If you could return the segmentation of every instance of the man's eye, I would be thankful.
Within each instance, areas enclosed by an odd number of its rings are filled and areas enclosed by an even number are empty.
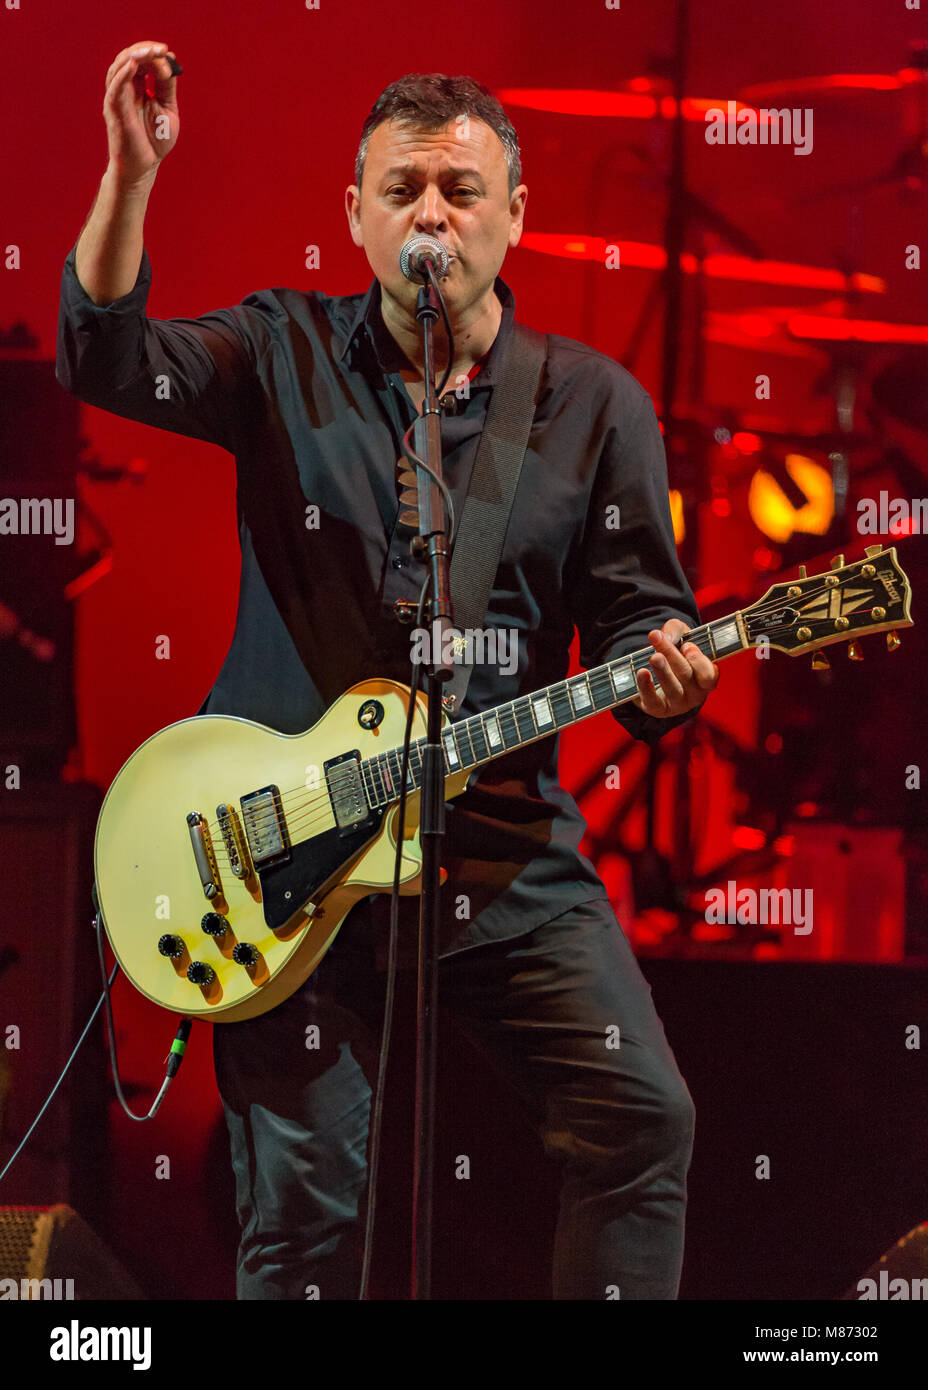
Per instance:
[[[397,197],[402,198],[410,195],[412,191],[408,186],[399,186],[389,190],[387,197]],[[452,196],[477,197],[476,190],[471,189],[464,186],[456,186],[452,191]]]

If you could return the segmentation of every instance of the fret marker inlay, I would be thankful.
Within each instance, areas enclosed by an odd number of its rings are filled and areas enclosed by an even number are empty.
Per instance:
[[[540,726],[553,723],[553,719],[547,697],[543,696],[533,698],[532,704],[536,714],[537,723]]]

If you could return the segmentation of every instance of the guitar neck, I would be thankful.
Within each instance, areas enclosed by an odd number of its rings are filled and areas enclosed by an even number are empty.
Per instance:
[[[450,725],[441,735],[446,776],[476,767],[600,713],[633,700],[638,693],[637,672],[648,666],[654,650],[650,645],[627,655]],[[740,610],[728,616],[688,631],[686,639],[716,661],[752,646],[743,614]],[[398,799],[402,778],[403,748],[393,748],[360,763],[370,806],[383,807]],[[410,743],[408,785],[410,791],[421,787],[424,738]]]

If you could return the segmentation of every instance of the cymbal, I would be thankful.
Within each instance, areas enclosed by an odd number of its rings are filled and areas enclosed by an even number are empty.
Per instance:
[[[818,359],[820,354],[815,348],[797,340],[786,333],[782,325],[766,314],[753,312],[724,312],[708,311],[704,327],[704,338],[710,342],[783,356]]]
[[[709,278],[803,288],[845,291],[851,288],[861,292],[886,293],[886,282],[878,277],[862,273],[847,274],[837,269],[769,260],[755,260],[744,256],[721,254],[709,255],[700,260],[688,251],[681,258],[684,273],[693,274],[701,272]],[[667,265],[666,249],[660,245],[630,241],[612,242],[602,237],[580,234],[524,232],[518,244],[522,248],[564,258],[605,263],[608,246],[618,245],[622,267],[663,271]]]
[[[784,327],[795,339],[825,344],[856,343],[872,345],[884,344],[928,346],[928,327],[922,325],[847,318],[806,312],[793,312],[787,316]]]
[[[707,317],[709,326],[721,333],[729,333],[731,342],[735,340],[774,351],[785,351],[788,343],[796,345],[815,344],[826,351],[839,344],[894,345],[928,346],[928,327],[923,325],[849,318],[838,312],[815,311],[815,307],[785,306],[766,306],[762,308],[726,313],[710,312]]]
[[[640,119],[675,119],[678,108],[670,84],[662,79],[634,78],[615,89],[513,88],[497,89],[494,94],[502,104],[563,115]],[[683,97],[681,114],[685,120],[704,124],[707,110],[720,108],[727,111],[728,98]],[[732,100],[735,109],[755,109],[747,103]]]
[[[844,73],[787,79],[749,85],[741,90],[739,100],[754,105],[796,97],[833,97],[840,100],[866,99],[870,101],[875,94],[898,94],[925,81],[925,73],[916,67],[909,67],[890,74],[872,74]]]

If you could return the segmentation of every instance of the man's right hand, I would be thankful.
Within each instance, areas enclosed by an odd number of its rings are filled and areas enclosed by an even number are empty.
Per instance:
[[[103,111],[109,144],[109,167],[120,185],[128,187],[138,184],[150,184],[162,159],[172,150],[179,133],[179,117],[176,96],[177,77],[172,76],[166,55],[171,52],[165,43],[142,41],[125,48],[116,56],[107,73]],[[154,97],[148,97],[145,90],[147,74],[153,75]]]

